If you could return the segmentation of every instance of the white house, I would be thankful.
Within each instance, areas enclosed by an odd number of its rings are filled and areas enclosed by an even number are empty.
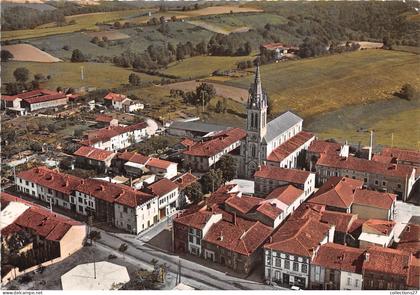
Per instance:
[[[314,256],[319,246],[328,242],[333,241],[335,226],[332,227],[313,218],[295,219],[292,218],[286,221],[276,233],[272,236],[272,240],[264,246],[265,264],[265,280],[271,283],[274,282],[287,286],[297,286],[301,288],[308,288],[309,284],[310,268],[310,263]]]
[[[161,220],[174,214],[175,213],[179,203],[179,194],[178,185],[166,178],[162,178],[156,182],[146,187],[146,191],[152,194],[158,198],[158,203],[159,215],[158,219]]]
[[[304,190],[305,198],[309,197],[314,191],[315,187],[315,174],[304,170],[281,168],[279,167],[263,165],[256,171],[254,175],[255,187],[255,194],[259,195],[263,195],[268,193],[275,189],[276,187],[288,184],[292,184],[300,189]]]
[[[140,142],[148,136],[146,131],[148,124],[145,122],[141,122],[136,124],[127,126],[110,126],[93,131],[89,132],[85,137],[80,143],[84,145],[89,146],[100,149],[111,151],[117,151],[128,147],[133,144]]]
[[[121,110],[125,112],[132,112],[140,110],[144,108],[144,105],[138,102],[136,102],[130,99],[126,96],[122,94],[112,93],[114,92],[110,92],[103,98],[107,101],[110,102],[114,109],[119,110]]]

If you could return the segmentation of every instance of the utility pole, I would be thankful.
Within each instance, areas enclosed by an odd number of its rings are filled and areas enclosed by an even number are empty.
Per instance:
[[[80,67],[81,71],[81,79],[83,82],[84,78],[84,67],[82,66]]]
[[[394,133],[392,133],[391,136],[391,147],[395,146],[394,145]]]

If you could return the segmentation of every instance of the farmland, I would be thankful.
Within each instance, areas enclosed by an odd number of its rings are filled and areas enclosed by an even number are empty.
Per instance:
[[[113,41],[105,47],[100,47],[90,42],[92,38],[88,33],[78,32],[73,33],[35,38],[27,40],[27,42],[49,53],[62,59],[69,59],[71,56],[72,49],[79,49],[90,58],[95,58],[99,56],[111,57],[122,53],[123,51],[128,50],[135,52],[142,52],[150,45],[163,45],[167,42],[172,44],[185,43],[190,39],[197,43],[203,40],[208,40],[213,33],[206,30],[187,23],[180,22],[172,23],[169,34],[165,35],[158,31],[156,26],[147,26],[139,28],[134,28],[120,29],[113,32],[128,35],[130,38]],[[63,49],[64,46],[69,46],[70,50]]]
[[[61,60],[31,45],[27,44],[16,44],[14,45],[6,45],[1,48],[10,52],[13,56],[13,60],[18,61],[25,61],[44,62],[48,63],[53,62],[57,62]]]
[[[85,86],[85,87],[108,88],[117,87],[128,83],[128,76],[132,71],[114,66],[110,64],[100,63],[72,63],[68,62],[50,63],[47,68],[44,63],[26,62],[7,62],[2,64],[2,82],[5,83],[14,81],[13,72],[17,67],[25,67],[30,71],[31,75],[41,73],[45,76],[50,75],[51,79],[43,83],[42,86],[51,89],[55,89],[59,86],[64,87],[71,87],[75,88]],[[143,81],[148,81],[155,80],[156,77],[138,73]],[[81,80],[81,65],[84,69],[84,80]],[[32,75],[29,80],[32,80]]]
[[[247,90],[229,86],[217,83],[207,83],[213,85],[216,91],[216,95],[221,97],[230,98],[235,101],[242,103],[245,103],[248,97],[248,92]],[[177,89],[185,91],[195,91],[197,86],[201,85],[201,82],[191,81],[182,82],[164,85],[165,88],[170,89]]]
[[[134,16],[142,13],[142,10],[137,9],[135,10],[129,10],[109,12],[105,12],[86,14],[70,16],[66,17],[66,21],[71,22],[73,19],[76,23],[72,25],[67,25],[59,27],[52,23],[44,25],[32,30],[31,29],[10,31],[2,31],[2,40],[26,39],[45,36],[62,34],[75,32],[83,30],[98,30],[97,23],[117,21],[129,16]]]
[[[338,109],[345,106],[363,104],[388,98],[393,93],[400,90],[403,84],[409,83],[418,88],[420,87],[420,71],[418,55],[403,52],[380,50],[365,50],[356,52],[342,54],[267,65],[261,67],[263,85],[273,103],[273,113],[278,113],[290,109],[306,118],[326,112]],[[248,89],[253,77],[251,73],[247,77],[226,81],[225,84]]]
[[[210,76],[214,71],[219,70],[225,70],[234,69],[237,67],[237,63],[241,61],[251,60],[256,57],[251,55],[249,56],[233,57],[211,56],[198,56],[186,59],[180,62],[175,62],[169,65],[167,69],[163,72],[166,74],[172,75],[183,78],[188,78],[193,79],[193,78]]]
[[[338,110],[320,115],[305,122],[305,128],[315,133],[321,138],[334,138],[343,142],[346,140],[356,145],[360,141],[363,145],[367,145],[369,140],[369,133],[365,130],[374,130],[375,144],[388,145],[392,145],[392,132],[394,135],[394,145],[401,147],[412,148],[417,149],[420,141],[420,131],[417,127],[417,123],[420,119],[420,100],[410,101],[402,100],[398,98],[388,99],[390,100],[379,101],[371,104],[355,106],[345,107]]]

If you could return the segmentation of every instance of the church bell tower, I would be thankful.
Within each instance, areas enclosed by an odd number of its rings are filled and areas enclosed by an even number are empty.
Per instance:
[[[267,96],[265,92],[262,88],[259,65],[257,65],[254,81],[249,90],[249,95],[247,105],[247,129],[248,133],[256,133],[260,140],[266,135],[267,127],[267,105],[268,100]]]

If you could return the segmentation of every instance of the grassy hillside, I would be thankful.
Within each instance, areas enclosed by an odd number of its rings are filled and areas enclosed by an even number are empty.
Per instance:
[[[420,65],[418,55],[404,52],[377,50],[367,50],[350,53],[267,65],[261,67],[261,72],[263,85],[273,103],[273,112],[278,113],[290,109],[296,111],[305,118],[351,105],[362,104],[387,98],[394,92],[399,90],[404,83],[410,83],[417,88],[420,88]],[[234,79],[224,83],[243,88],[248,88],[253,78],[251,74],[244,78]]]
[[[114,66],[110,64],[92,63],[74,63],[64,62],[52,63],[47,66],[43,63],[29,62],[6,62],[1,64],[2,68],[1,76],[3,85],[5,83],[14,81],[13,72],[17,67],[25,67],[30,71],[31,75],[30,80],[32,80],[34,74],[41,73],[46,76],[51,74],[51,79],[41,85],[44,87],[54,89],[59,86],[64,87],[80,87],[85,86],[101,88],[108,88],[117,87],[123,84],[128,84],[128,76],[132,71]],[[139,74],[144,82],[159,79],[156,77],[144,74]],[[84,68],[84,79],[82,82],[80,75],[82,65]]]
[[[3,31],[1,38],[3,40],[26,39],[45,36],[62,34],[67,33],[76,32],[82,30],[88,30],[97,29],[96,23],[116,21],[126,18],[126,17],[139,15],[143,10],[135,9],[137,10],[130,10],[107,12],[103,12],[86,14],[70,16],[66,17],[67,22],[74,20],[77,24],[58,27],[52,23],[41,26],[35,29],[18,30],[10,31]]]
[[[197,77],[210,76],[214,71],[218,70],[222,70],[235,69],[238,62],[242,61],[251,60],[255,58],[254,54],[249,56],[234,57],[214,56],[198,56],[186,59],[180,62],[175,62],[169,65],[167,69],[163,73],[173,75],[184,78],[193,78]]]
[[[129,35],[131,38],[115,41],[105,47],[100,47],[90,42],[92,38],[84,32],[78,32],[30,39],[26,40],[31,44],[49,53],[62,59],[69,59],[72,53],[72,49],[81,49],[84,54],[94,58],[100,56],[112,57],[120,54],[126,50],[130,50],[134,52],[142,52],[150,45],[163,45],[168,42],[176,46],[179,42],[184,43],[188,41],[195,43],[210,39],[213,33],[204,29],[195,26],[187,23],[179,22],[171,23],[169,35],[165,35],[157,31],[158,26],[147,26],[140,28],[133,28],[123,29],[116,31]],[[71,49],[67,51],[62,48],[67,44]]]
[[[415,122],[420,122],[420,100],[408,101],[396,98],[376,102],[371,104],[347,107],[331,112],[323,114],[309,120],[305,121],[305,128],[314,132],[320,137],[325,139],[334,138],[343,142],[346,140],[356,145],[360,141],[363,145],[367,145],[369,141],[369,134],[368,130],[374,130],[374,140],[376,145],[386,145],[390,146],[392,143],[392,132],[394,135],[394,140],[393,144],[396,146],[417,149],[420,142],[420,129],[416,127]]]

